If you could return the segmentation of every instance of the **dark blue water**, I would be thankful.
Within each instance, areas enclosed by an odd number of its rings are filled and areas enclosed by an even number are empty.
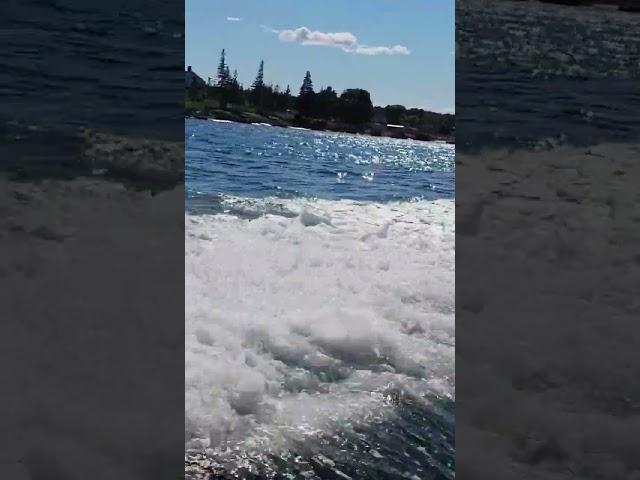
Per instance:
[[[457,73],[458,113],[457,118],[459,147],[467,151],[489,146],[530,146],[545,138],[561,139],[563,143],[580,146],[611,142],[636,142],[640,136],[640,119],[637,114],[640,103],[640,82],[633,80],[550,78],[532,78],[530,72],[506,71],[481,71],[477,69]]]
[[[454,167],[455,148],[449,144],[300,130],[286,128],[186,119],[185,124],[185,144],[187,203],[191,206],[204,203],[222,193],[243,197],[258,198],[271,197],[288,198],[297,197],[375,201],[453,198],[455,190]]]
[[[180,141],[182,137],[184,90],[183,58],[184,54],[184,3],[173,0],[113,0],[108,2],[93,0],[2,0],[0,8],[0,122],[13,121],[55,128],[86,126],[128,135],[142,136]]]
[[[458,49],[456,61],[457,137],[459,150],[470,151],[491,147],[530,147],[551,138],[554,142],[580,146],[611,142],[637,142],[640,138],[640,121],[637,113],[640,106],[640,68],[638,62],[640,47],[640,24],[638,16],[599,6],[579,8],[535,2],[465,0],[456,3],[456,30]]]

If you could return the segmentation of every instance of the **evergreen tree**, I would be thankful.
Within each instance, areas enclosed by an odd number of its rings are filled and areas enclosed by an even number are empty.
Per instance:
[[[280,104],[280,109],[284,111],[294,107],[294,98],[291,94],[291,90],[289,85],[287,85],[286,91],[282,94],[282,98]]]
[[[313,84],[311,79],[311,75],[309,71],[307,71],[300,90],[300,96],[306,95],[314,93],[313,88]]]
[[[228,77],[227,78],[228,67],[225,61],[225,49],[222,49],[221,55],[218,67],[218,86],[222,86],[226,84]]]
[[[220,62],[218,76],[219,76],[217,88],[218,92],[218,99],[220,103],[220,107],[224,109],[229,102],[233,102],[233,96],[232,79],[230,73],[229,66],[224,63],[224,49],[223,49]]]
[[[300,93],[298,99],[298,109],[301,115],[309,116],[312,114],[314,105],[314,94],[310,71],[307,71],[302,85],[300,89]]]
[[[261,60],[256,78],[252,84],[251,99],[255,106],[261,106],[264,102],[265,98],[264,73],[264,62],[265,61]]]
[[[241,88],[237,79],[237,70],[234,70],[233,77],[232,76],[229,83],[229,87],[230,93],[229,98],[230,102],[235,104],[239,104],[243,103],[242,99]]]
[[[264,62],[265,61],[261,60],[256,78],[253,84],[252,83],[252,88],[255,90],[261,89],[264,85]]]
[[[228,87],[229,86],[232,84],[232,79],[229,68],[228,66],[225,66],[224,75],[224,80],[222,86]]]

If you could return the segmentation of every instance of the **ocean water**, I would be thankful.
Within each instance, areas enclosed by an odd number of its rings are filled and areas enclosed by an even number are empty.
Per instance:
[[[463,478],[522,479],[632,478],[638,475],[638,455],[628,453],[639,431],[628,420],[638,413],[637,373],[623,365],[637,342],[627,328],[638,318],[638,270],[629,267],[637,236],[637,189],[640,123],[635,113],[640,105],[640,42],[638,14],[626,14],[605,6],[571,7],[528,1],[461,0],[456,2],[457,196],[457,301],[458,305],[457,372],[458,385],[456,430],[458,451],[456,467]]]
[[[17,121],[49,128],[90,127],[122,134],[178,141],[182,139],[182,120],[184,101],[184,4],[178,2],[130,0],[115,0],[108,2],[93,0],[4,0],[0,5],[0,35],[3,47],[0,51],[0,134],[6,121]]]
[[[212,478],[450,479],[454,477],[455,334],[454,279],[454,147],[450,145],[187,119],[185,126],[187,199],[185,253],[186,322],[185,333],[185,466],[189,479],[213,473]]]
[[[185,176],[189,207],[209,206],[212,199],[220,193],[254,198],[275,197],[282,198],[315,197],[335,200],[343,198],[365,201],[379,201],[454,198],[454,176],[452,172],[454,152],[453,146],[445,143],[390,139],[253,125],[187,119],[185,127],[186,154],[189,160]]]
[[[596,78],[531,78],[531,72],[512,69],[504,71],[471,71],[459,73],[456,81],[459,103],[458,128],[459,146],[466,151],[472,151],[488,147],[497,148],[508,146],[523,148],[534,146],[548,138],[552,143],[584,146],[610,142],[634,142],[639,140],[640,122],[636,113],[640,105],[640,84],[637,80]]]
[[[637,61],[640,51],[637,15],[617,11],[615,7],[595,6],[578,8],[531,1],[504,1],[464,0],[456,3],[456,22],[457,42],[456,63],[457,135],[459,151],[478,151],[489,148],[569,145],[582,146],[613,142],[622,143],[637,142],[640,138],[640,121],[636,113],[640,105],[640,68]]]

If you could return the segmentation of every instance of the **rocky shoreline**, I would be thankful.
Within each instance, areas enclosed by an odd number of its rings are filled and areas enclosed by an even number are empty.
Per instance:
[[[251,112],[238,112],[226,110],[215,110],[206,114],[199,112],[186,114],[184,118],[194,118],[204,120],[222,120],[248,124],[262,124],[285,128],[303,128],[311,130],[356,134],[392,138],[408,139],[420,141],[442,141],[455,145],[455,137],[451,135],[432,135],[407,127],[402,130],[395,131],[388,129],[382,130],[369,127],[362,127],[341,123],[316,119],[294,119],[290,121],[281,117],[262,115]]]

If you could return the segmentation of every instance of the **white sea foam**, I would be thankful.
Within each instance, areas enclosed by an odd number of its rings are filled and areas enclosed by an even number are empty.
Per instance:
[[[452,201],[427,201],[381,204],[338,201],[277,200],[290,215],[265,214],[254,220],[226,214],[186,216],[186,324],[185,421],[186,449],[217,449],[242,442],[243,447],[308,435],[327,429],[330,421],[341,421],[369,415],[383,416],[385,412],[384,392],[393,387],[417,395],[429,393],[454,398],[454,205]],[[254,200],[250,207],[252,214],[257,207]]]

